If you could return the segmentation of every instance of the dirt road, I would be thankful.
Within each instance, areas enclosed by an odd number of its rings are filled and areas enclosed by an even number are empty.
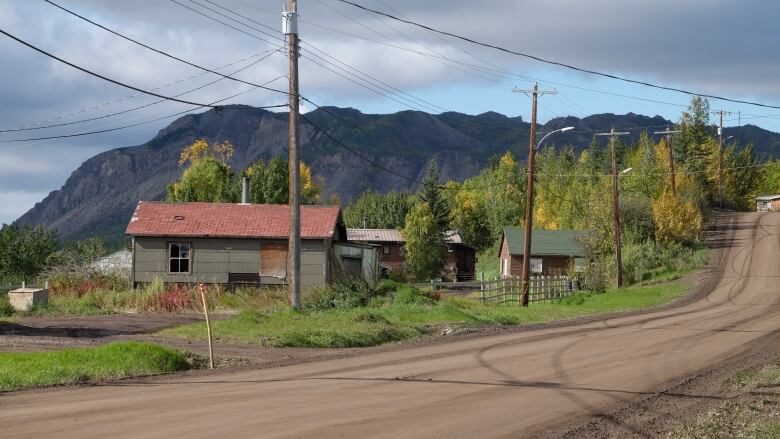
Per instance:
[[[284,367],[148,380],[144,382],[0,395],[0,422],[4,438],[131,437],[135,438],[292,437],[435,437],[450,438],[547,436],[590,416],[609,412],[628,401],[662,392],[710,365],[758,347],[780,329],[780,214],[740,214],[722,217],[722,232],[713,236],[712,266],[706,280],[708,293],[683,307],[592,323],[491,336]],[[626,424],[625,436],[647,436]],[[620,418],[609,419],[620,427]]]

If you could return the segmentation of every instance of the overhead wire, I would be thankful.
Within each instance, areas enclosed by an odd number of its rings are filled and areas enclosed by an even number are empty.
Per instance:
[[[34,142],[38,141],[70,138],[88,136],[113,132],[145,125],[189,113],[206,107],[217,109],[224,112],[225,106],[223,105],[219,106],[213,105],[245,94],[257,89],[257,86],[249,89],[215,101],[210,104],[205,104],[176,113],[146,121],[117,127],[104,129],[52,136],[46,136],[24,139],[0,140],[0,143]],[[283,108],[288,107],[288,104],[279,104],[277,105],[267,105],[256,107],[250,107],[230,108],[233,110],[251,110],[264,109]],[[277,80],[286,77],[282,75],[268,82],[269,84]]]
[[[168,101],[164,99],[161,99],[156,101],[143,105],[104,115],[62,123],[40,126],[43,122],[30,126],[12,129],[1,129],[0,133],[18,132],[47,129],[51,128],[74,125],[108,118],[128,113],[153,106]],[[175,95],[172,97],[179,97],[210,86],[225,79],[221,77],[220,78],[200,86]],[[228,74],[233,75],[252,67],[282,49],[276,49],[264,57],[259,59],[244,67]],[[208,72],[202,72],[202,73],[152,89],[156,90],[179,84],[192,79],[208,74]],[[139,96],[143,93],[138,93],[93,107],[87,110],[100,108]],[[72,112],[70,114],[50,119],[50,121],[59,119],[81,113],[88,110]],[[221,69],[260,55],[254,55],[218,68]]]
[[[195,106],[215,108],[218,107],[210,104],[204,104],[180,99],[173,97],[167,96],[150,91],[113,79],[90,70],[63,59],[28,42],[5,31],[6,30],[0,29],[0,33],[46,56],[80,71],[103,80],[141,93],[171,101]]]
[[[766,104],[744,100],[704,93],[696,92],[680,88],[671,87],[617,75],[580,67],[565,63],[544,58],[493,44],[483,42],[467,37],[439,29],[410,20],[404,19],[391,14],[373,9],[349,0],[334,0],[342,3],[347,4],[360,9],[378,14],[397,21],[428,30],[473,44],[492,49],[505,53],[518,56],[580,72],[644,86],[693,96],[697,96],[741,104],[770,108],[780,109],[780,106]]]
[[[231,80],[237,82],[282,94],[289,95],[289,93],[284,91],[260,85],[253,82],[231,77],[218,72],[212,69],[207,68],[153,47],[120,33],[60,5],[50,0],[43,0],[46,2],[78,18],[104,30],[114,35],[161,55],[193,67]],[[266,42],[272,46],[276,47],[274,43]]]

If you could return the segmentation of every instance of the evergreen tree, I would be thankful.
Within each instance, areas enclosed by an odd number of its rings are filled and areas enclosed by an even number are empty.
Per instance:
[[[427,174],[423,180],[421,189],[418,196],[422,202],[428,205],[438,227],[440,233],[445,232],[449,228],[450,207],[441,192],[442,188],[440,182],[440,174],[435,161],[431,161]]]

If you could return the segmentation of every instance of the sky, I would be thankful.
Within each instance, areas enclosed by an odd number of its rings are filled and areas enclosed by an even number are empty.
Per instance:
[[[775,22],[780,13],[780,2],[765,0],[628,1],[624,0],[472,1],[354,0],[365,6],[493,45],[576,66],[686,90],[780,106],[780,57],[776,57],[780,31]],[[512,88],[528,89],[538,82],[541,89],[558,91],[540,98],[539,122],[566,115],[580,116],[601,113],[660,115],[676,122],[691,96],[582,73],[474,45],[367,12],[336,0],[299,0],[301,49],[300,70],[301,94],[318,104],[355,108],[367,113],[388,113],[412,109],[434,113],[449,111],[476,114],[492,111],[529,120],[530,104],[528,96],[511,92]],[[0,223],[10,223],[60,186],[80,164],[97,153],[118,147],[144,144],[183,111],[205,111],[194,106],[172,102],[153,104],[159,99],[95,78],[0,35]],[[246,80],[286,91],[288,66],[280,37],[282,0],[53,0],[59,4],[109,28],[188,61]],[[203,86],[179,98],[205,104],[243,93],[223,102],[261,106],[286,103],[286,96],[215,76],[143,48],[77,18],[42,0],[0,0],[0,29],[72,63],[127,84],[170,97]],[[712,108],[734,112],[726,118],[725,126],[749,123],[780,132],[780,110],[711,100]],[[13,140],[73,134],[134,125],[140,125],[107,133],[54,140],[7,142]]]

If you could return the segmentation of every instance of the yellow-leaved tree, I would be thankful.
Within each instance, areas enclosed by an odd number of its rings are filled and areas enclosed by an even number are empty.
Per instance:
[[[663,192],[653,205],[653,217],[656,228],[656,239],[663,244],[676,243],[682,243],[689,244],[694,242],[697,238],[703,223],[702,214],[696,205],[691,201],[682,201],[669,190]]]

